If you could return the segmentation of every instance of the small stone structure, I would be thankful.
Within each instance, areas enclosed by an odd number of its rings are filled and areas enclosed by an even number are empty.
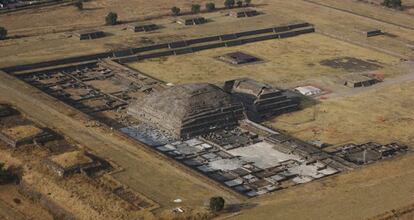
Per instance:
[[[145,32],[152,31],[160,28],[159,27],[159,26],[155,24],[151,23],[133,23],[128,26],[128,29],[134,32]]]
[[[12,115],[14,111],[13,110],[13,109],[8,106],[4,105],[0,105],[0,117],[6,117]]]
[[[363,87],[367,87],[375,84],[379,82],[378,79],[372,78],[368,76],[360,74],[349,74],[345,76],[344,77],[345,80],[344,85],[352,88]]]
[[[396,143],[392,143],[384,145],[378,143],[372,142],[367,143],[358,145],[354,144],[348,144],[340,147],[337,151],[333,152],[333,154],[348,161],[357,165],[363,165],[368,164],[390,157],[405,153],[408,151],[408,146]]]
[[[385,33],[381,31],[383,30],[377,29],[370,29],[368,30],[363,30],[362,33],[367,37],[371,37],[379,35],[383,35]]]
[[[198,16],[192,16],[188,17],[182,17],[177,19],[177,23],[184,25],[197,25],[206,23],[207,21],[204,17]]]
[[[62,177],[66,177],[76,173],[84,172],[88,174],[101,170],[106,169],[110,167],[109,163],[89,153],[86,153],[82,151],[72,151],[61,154],[52,156],[45,160],[43,162],[46,167],[58,176]]]
[[[80,40],[89,40],[94,39],[101,38],[105,36],[105,33],[103,31],[95,30],[84,30],[75,33],[75,36],[79,37]]]
[[[33,141],[36,137],[41,135],[43,132],[43,130],[33,125],[18,125],[13,127],[7,128],[3,128],[0,132],[0,140],[1,140],[6,143],[10,146],[15,148],[20,146],[23,145],[33,143]]]
[[[214,85],[206,83],[197,83],[195,84],[186,84],[172,87],[160,92],[154,92],[143,99],[131,104],[128,109],[129,114],[143,121],[156,126],[179,138],[188,138],[198,135],[205,134],[218,129],[234,126],[238,124],[238,120],[243,118],[243,106],[238,102],[233,101],[231,96],[218,87]]]
[[[233,53],[228,53],[218,57],[221,60],[228,63],[236,65],[250,63],[260,61],[260,59],[254,56],[241,52],[231,52]]]
[[[229,15],[229,16],[239,18],[246,17],[250,17],[254,16],[259,15],[258,11],[257,11],[253,9],[238,9],[240,10],[235,10],[230,12]]]
[[[256,81],[248,78],[242,78],[240,79],[232,80],[225,82],[224,90],[232,94],[238,99],[246,106],[247,110],[247,115],[251,120],[258,121],[277,115],[288,112],[298,109],[299,105],[299,101],[289,98],[284,93],[284,91],[277,89],[273,88],[269,85],[262,83]]]

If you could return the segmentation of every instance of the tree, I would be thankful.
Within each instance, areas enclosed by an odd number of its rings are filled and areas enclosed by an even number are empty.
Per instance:
[[[243,5],[243,1],[242,0],[238,0],[236,3],[238,7],[242,7]]]
[[[244,0],[246,6],[249,6],[251,4],[251,0]]]
[[[4,168],[4,164],[2,163],[0,163],[0,184],[5,184],[13,182],[15,180],[15,176],[13,174],[10,169],[8,169]]]
[[[173,15],[178,16],[180,13],[181,9],[177,7],[176,8],[175,6],[171,8],[171,10],[173,14]]]
[[[207,11],[212,12],[210,11],[214,11],[216,8],[214,3],[206,3],[205,8],[206,6]]]
[[[199,13],[201,8],[202,7],[198,4],[192,4],[191,8],[191,12],[194,13]]]
[[[402,1],[400,0],[384,0],[382,4],[383,5],[390,8],[401,9],[402,9]]]
[[[76,1],[74,4],[75,7],[79,10],[83,10],[83,4],[82,0],[78,0],[80,1]]]
[[[106,17],[105,20],[107,25],[116,25],[117,23],[118,16],[117,13],[113,12],[109,12]]]
[[[210,197],[210,202],[209,204],[210,210],[214,212],[218,212],[222,210],[224,208],[225,200],[221,197],[212,197],[211,199]]]
[[[235,0],[225,0],[224,4],[226,8],[230,8],[234,7],[235,3]]]
[[[0,27],[0,40],[2,40],[6,39],[7,35],[7,29],[3,27]]]

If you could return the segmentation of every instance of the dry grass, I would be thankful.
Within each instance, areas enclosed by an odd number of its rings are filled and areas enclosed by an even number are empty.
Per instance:
[[[71,151],[73,152],[68,152],[50,157],[50,160],[63,167],[64,169],[69,168],[73,166],[85,164],[93,162],[93,160],[85,155],[83,151]]]
[[[2,134],[3,133],[15,140],[19,140],[25,138],[32,137],[42,132],[43,131],[39,128],[33,125],[20,125],[10,128],[9,128],[2,130]]]
[[[303,80],[325,76],[337,76],[348,72],[342,69],[336,69],[326,66],[321,65],[320,62],[327,59],[331,59],[348,56],[358,58],[364,60],[374,60],[382,65],[391,65],[399,62],[399,59],[367,49],[336,40],[317,34],[308,34],[300,36],[286,39],[265,41],[257,43],[228,48],[220,48],[187,55],[140,61],[140,62],[129,64],[130,67],[135,68],[161,80],[177,84],[181,83],[202,82],[207,82],[220,83],[224,81],[240,77],[249,77],[275,85],[280,86]],[[217,56],[234,51],[242,51],[258,57],[264,60],[264,62],[253,64],[236,66],[225,63],[216,59]]]

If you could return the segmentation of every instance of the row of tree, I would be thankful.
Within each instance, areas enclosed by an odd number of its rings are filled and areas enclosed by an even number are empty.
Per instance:
[[[382,4],[383,5],[390,8],[399,9],[399,10],[403,9],[402,5],[402,1],[400,0],[384,0]]]
[[[249,6],[251,4],[251,0],[225,0],[224,4],[225,8],[229,8],[227,9],[234,8],[237,4],[237,7]],[[213,3],[206,3],[205,6],[206,11],[211,12],[216,10],[216,5]],[[191,12],[194,13],[199,13],[201,10],[201,5],[197,4],[192,4],[191,7]],[[171,13],[172,11],[173,15],[177,16],[181,13],[181,9],[178,7],[175,6],[171,8]]]

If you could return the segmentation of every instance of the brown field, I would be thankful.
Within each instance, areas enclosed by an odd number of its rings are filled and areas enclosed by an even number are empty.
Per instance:
[[[31,63],[102,52],[120,48],[141,46],[146,45],[143,38],[158,42],[243,31],[280,25],[295,21],[305,21],[315,24],[318,33],[282,40],[269,41],[229,48],[222,48],[181,56],[149,60],[130,64],[130,66],[167,82],[182,83],[205,81],[219,83],[229,79],[246,76],[284,88],[298,85],[315,80],[344,92],[322,101],[317,105],[273,119],[266,124],[305,140],[318,140],[335,145],[347,142],[377,141],[383,143],[398,141],[414,147],[414,119],[412,114],[414,87],[412,77],[402,83],[401,77],[408,73],[400,69],[400,57],[409,60],[414,58],[414,51],[406,45],[414,43],[414,18],[408,14],[354,1],[312,0],[337,8],[351,11],[355,14],[299,0],[255,0],[256,8],[265,14],[256,17],[242,20],[226,18],[219,12],[204,14],[214,21],[197,27],[183,27],[172,23],[173,18],[166,15],[174,4],[187,11],[192,3],[200,3],[204,7],[205,0],[155,1],[130,0],[122,3],[108,0],[85,1],[85,11],[78,11],[72,6],[55,6],[0,15],[0,25],[9,29],[11,39],[0,42],[0,67]],[[56,129],[124,169],[124,171],[112,174],[116,179],[148,198],[159,204],[161,208],[143,216],[157,215],[172,218],[170,209],[178,205],[171,202],[179,197],[184,201],[179,205],[193,215],[205,212],[203,205],[211,196],[218,195],[224,196],[230,207],[221,217],[237,219],[361,219],[372,218],[390,210],[403,208],[413,202],[414,188],[413,155],[411,154],[350,172],[246,201],[186,169],[103,127],[92,128],[87,126],[91,119],[77,111],[10,77],[0,74],[0,102],[6,102],[14,105],[40,124]],[[385,84],[352,92],[332,83],[338,77],[351,71],[321,65],[320,62],[341,57],[350,57],[376,63],[382,66],[378,71],[386,75]],[[134,33],[124,30],[125,24],[109,27],[103,25],[103,17],[110,11],[117,12],[121,21],[127,22],[151,18],[165,27],[154,33]],[[247,52],[265,60],[261,63],[237,67],[218,61],[215,57],[235,50]],[[79,41],[72,36],[72,31],[86,28],[103,29],[109,36],[93,41]],[[360,30],[378,27],[390,34],[367,39]],[[9,198],[18,195],[14,192],[4,195],[3,187],[0,191],[0,212],[10,206]],[[48,215],[39,210],[32,219],[49,219]],[[19,219],[22,208],[14,208],[9,214]],[[392,21],[411,28],[403,28],[377,19]],[[412,0],[406,0],[408,6],[414,5]],[[221,5],[223,1],[213,1]]]
[[[211,1],[201,0],[190,1],[158,0],[144,1],[146,0],[137,0],[125,1],[120,4],[119,2],[110,0],[93,0],[84,2],[84,10],[80,11],[73,6],[54,6],[30,10],[26,10],[10,14],[4,14],[0,16],[1,23],[13,33],[42,32],[51,32],[66,28],[79,28],[101,26],[105,24],[104,18],[110,11],[117,12],[118,18],[122,21],[132,21],[145,19],[146,17],[155,18],[169,15],[171,7],[175,6],[180,7],[183,12],[191,10],[191,4],[199,4],[204,8],[205,2],[215,2],[217,6],[221,6],[222,1],[215,0]],[[32,22],[26,22],[30,20]]]

